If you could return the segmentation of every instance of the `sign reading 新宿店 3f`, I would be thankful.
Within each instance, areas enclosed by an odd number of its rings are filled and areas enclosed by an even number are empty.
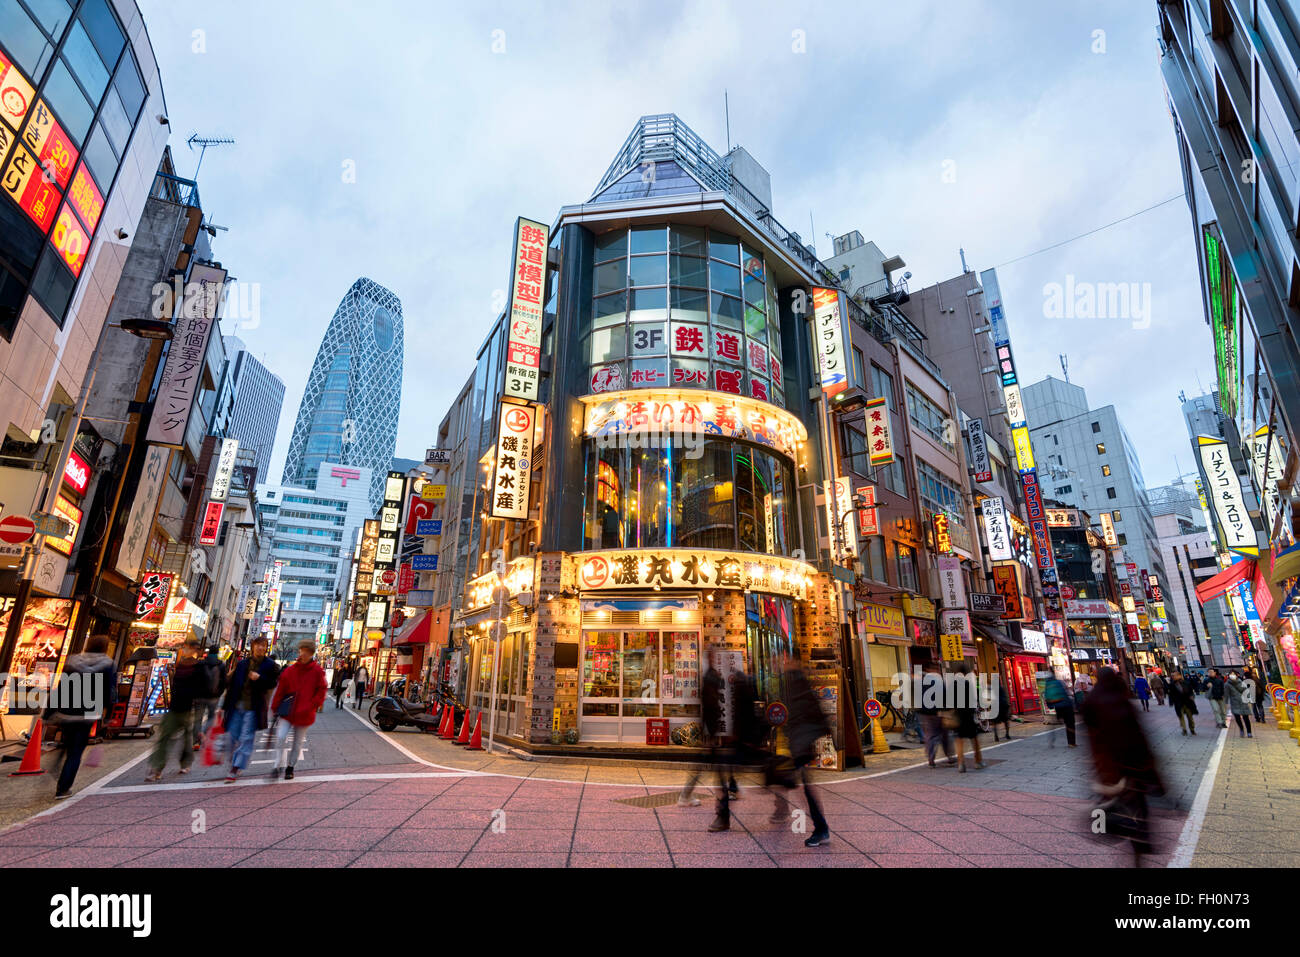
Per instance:
[[[530,401],[537,400],[540,374],[540,350],[542,334],[548,240],[548,226],[521,218],[517,219],[510,293],[509,323],[505,369],[504,395]]]

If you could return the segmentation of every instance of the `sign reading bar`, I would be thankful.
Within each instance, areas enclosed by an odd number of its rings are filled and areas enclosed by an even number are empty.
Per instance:
[[[451,463],[452,451],[447,449],[427,449],[424,464],[429,465],[447,465]]]
[[[1006,601],[1001,595],[976,592],[972,592],[969,597],[972,611],[981,613],[1002,616],[1006,610]]]
[[[505,369],[504,395],[530,401],[537,401],[540,375],[540,350],[541,346],[549,229],[546,225],[521,218],[517,219],[510,290],[509,323]]]
[[[968,432],[971,451],[971,461],[975,482],[988,482],[992,480],[992,475],[987,445],[982,420],[977,418],[969,421]]]
[[[175,448],[183,448],[186,429],[198,387],[204,372],[205,356],[212,330],[217,323],[227,274],[225,269],[196,263],[191,268],[182,301],[175,306],[173,335],[158,389],[146,441]]]
[[[536,409],[532,406],[504,404],[500,408],[500,425],[490,506],[491,517],[520,520],[527,519],[531,484],[531,462]]]

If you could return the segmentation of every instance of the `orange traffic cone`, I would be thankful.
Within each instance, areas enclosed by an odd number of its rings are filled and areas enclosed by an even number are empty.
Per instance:
[[[439,737],[450,741],[454,736],[455,732],[454,725],[454,710],[447,706],[444,710],[442,719],[438,733]]]
[[[481,744],[482,734],[481,724],[482,712],[480,711],[477,715],[473,732],[467,746],[467,750],[472,751],[480,751],[484,750]]]
[[[466,710],[464,720],[459,734],[453,743],[459,745],[467,744],[469,740],[470,724],[470,715],[468,710]]]
[[[11,772],[10,776],[42,774],[44,770],[41,766],[41,761],[43,730],[42,719],[38,716],[23,757],[19,770]]]

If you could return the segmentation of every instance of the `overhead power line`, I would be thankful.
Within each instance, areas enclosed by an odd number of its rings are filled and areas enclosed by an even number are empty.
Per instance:
[[[1182,192],[1153,205],[1083,233],[1033,251],[999,264],[993,268],[1000,268],[1060,247],[1130,220],[1180,199],[1184,198],[1186,194]]]

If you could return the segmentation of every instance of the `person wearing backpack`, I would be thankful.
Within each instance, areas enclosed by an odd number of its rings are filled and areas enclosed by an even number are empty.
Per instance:
[[[226,689],[227,679],[225,666],[218,653],[218,646],[213,645],[208,647],[206,656],[200,664],[204,691],[203,697],[197,698],[194,703],[195,741],[193,749],[198,751],[219,709],[219,703]]]
[[[1053,672],[1045,684],[1043,700],[1047,707],[1053,708],[1066,729],[1067,745],[1072,748],[1077,747],[1076,740],[1075,713],[1074,702],[1064,684]]]
[[[95,722],[107,719],[116,699],[116,672],[112,660],[106,653],[109,641],[107,635],[97,634],[89,638],[84,652],[69,656],[59,683],[67,686],[59,697],[59,707],[51,712],[50,720],[60,728],[65,754],[64,762],[56,785],[55,800],[69,797]],[[73,680],[81,683],[75,694],[71,693]]]

